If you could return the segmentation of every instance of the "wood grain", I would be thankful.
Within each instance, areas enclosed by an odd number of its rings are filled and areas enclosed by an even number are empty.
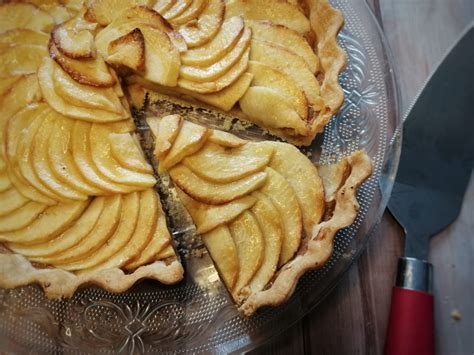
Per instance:
[[[292,328],[252,353],[279,354],[382,354],[390,304],[391,290],[395,277],[397,260],[403,249],[403,231],[390,214],[386,212],[376,233],[362,256],[329,297]],[[401,95],[402,113],[407,110],[428,77],[449,49],[474,18],[474,0],[367,0],[381,23],[395,58]],[[474,289],[472,273],[474,269],[474,177],[471,181],[466,194],[460,216],[450,227],[431,240],[430,261],[434,266],[434,286],[436,330],[436,349],[438,354],[474,354],[474,308],[472,300]],[[461,314],[461,320],[456,322],[451,318],[451,311],[457,308]]]

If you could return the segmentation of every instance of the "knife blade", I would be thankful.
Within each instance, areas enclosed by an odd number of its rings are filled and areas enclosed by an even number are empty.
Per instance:
[[[398,170],[388,207],[392,214],[405,230],[405,256],[399,260],[396,284],[392,294],[392,304],[385,351],[386,354],[434,354],[433,321],[433,298],[430,293],[431,289],[432,267],[427,261],[430,238],[438,233],[455,220],[458,216],[473,167],[474,157],[474,65],[474,27],[470,27],[447,55],[430,78],[409,113],[404,125],[402,147]]]

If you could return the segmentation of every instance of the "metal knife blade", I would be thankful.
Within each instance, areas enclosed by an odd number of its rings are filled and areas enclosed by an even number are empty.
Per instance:
[[[404,126],[402,150],[396,179],[388,207],[392,214],[403,227],[406,235],[405,256],[423,260],[427,259],[429,239],[455,220],[459,213],[467,185],[473,168],[474,152],[474,27],[471,27],[458,42],[445,58],[430,79],[408,115]]]

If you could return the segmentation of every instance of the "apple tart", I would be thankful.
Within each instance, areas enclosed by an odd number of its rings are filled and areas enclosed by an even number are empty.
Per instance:
[[[335,165],[317,167],[292,144],[267,141],[254,142],[191,122],[188,118],[248,121],[295,145],[309,145],[342,104],[343,95],[337,79],[346,59],[335,39],[344,19],[326,0],[138,0],[34,1],[0,4],[0,210],[0,287],[15,287],[38,282],[50,298],[70,297],[79,286],[95,284],[114,292],[122,292],[144,277],[171,284],[182,280],[184,271],[174,247],[156,188],[158,174],[168,175],[181,203],[188,212],[227,289],[244,314],[249,315],[261,306],[281,304],[290,296],[303,272],[322,266],[331,255],[335,233],[353,222],[358,210],[356,189],[371,174],[371,163],[365,152],[356,152]],[[150,127],[153,139],[148,143],[134,123],[134,119]],[[150,108],[158,117],[131,116],[130,103],[138,110]]]
[[[337,231],[352,224],[357,214],[358,204],[355,195],[358,187],[371,173],[371,162],[365,153],[359,151],[333,165],[317,167],[295,147],[286,143],[265,141],[257,142],[247,141],[229,133],[205,127],[185,120],[179,114],[148,117],[146,123],[152,132],[154,161],[156,169],[161,173],[168,174],[179,199],[189,214],[229,292],[244,314],[249,315],[262,306],[281,304],[291,295],[298,280],[304,272],[322,266],[331,255],[334,237]]]

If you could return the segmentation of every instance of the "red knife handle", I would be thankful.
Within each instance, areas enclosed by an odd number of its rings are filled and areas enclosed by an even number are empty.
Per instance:
[[[385,348],[385,355],[432,355],[435,353],[434,348],[434,326],[433,309],[434,299],[431,293],[432,273],[432,265],[425,261],[414,258],[404,257],[399,259],[396,284],[392,291],[392,297],[390,315]]]

